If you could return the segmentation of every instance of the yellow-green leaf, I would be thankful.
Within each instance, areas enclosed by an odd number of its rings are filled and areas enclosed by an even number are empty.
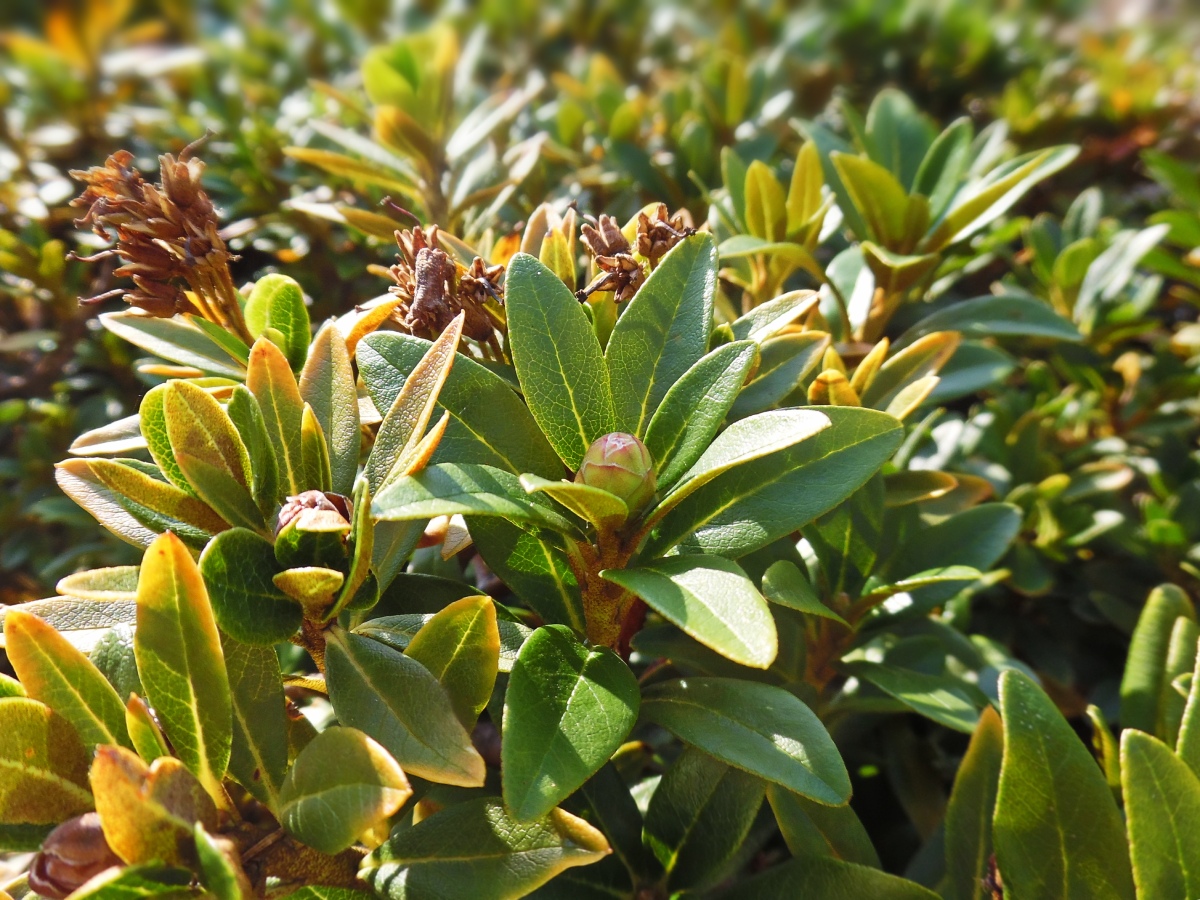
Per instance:
[[[0,699],[0,825],[55,824],[93,808],[93,802],[87,779],[89,755],[71,724],[44,704],[29,698],[8,697]]]
[[[422,664],[446,689],[456,715],[466,728],[472,728],[490,698],[499,666],[500,640],[494,603],[486,596],[465,597],[448,605],[425,623],[412,639],[406,650],[406,655]]]

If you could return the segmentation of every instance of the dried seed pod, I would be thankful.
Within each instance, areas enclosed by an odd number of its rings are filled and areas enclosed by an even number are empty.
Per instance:
[[[696,232],[690,213],[685,209],[678,210],[673,216],[668,216],[668,210],[665,204],[659,202],[652,216],[643,212],[639,212],[636,239],[637,253],[649,260],[651,269],[655,268],[664,255],[684,238]]]
[[[613,291],[618,304],[632,298],[645,280],[646,272],[642,264],[634,258],[631,246],[613,217],[601,214],[597,226],[586,223],[582,226],[582,241],[593,255],[594,262],[600,271],[592,282],[575,295],[581,300],[585,300],[594,293],[600,291]]]
[[[60,900],[67,897],[89,880],[109,868],[124,865],[107,843],[97,813],[91,812],[68,820],[56,827],[44,840],[41,850],[33,857],[28,876],[29,887],[37,894],[50,900]]]
[[[217,323],[250,341],[228,265],[232,257],[218,231],[217,213],[199,181],[205,165],[191,154],[195,144],[185,148],[178,159],[168,153],[160,157],[160,185],[149,184],[132,164],[134,155],[124,149],[111,155],[103,166],[70,172],[86,185],[84,192],[70,204],[86,210],[75,224],[90,227],[99,237],[116,240],[113,248],[82,260],[89,261],[115,256],[124,262],[113,275],[132,278],[134,290],[121,289],[81,301],[90,304],[117,295],[151,315],[166,318],[178,313],[193,313]],[[195,296],[189,298],[184,286]]]

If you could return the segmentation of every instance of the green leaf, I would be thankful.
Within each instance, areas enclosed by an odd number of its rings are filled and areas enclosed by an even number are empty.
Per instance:
[[[186,318],[178,316],[168,319],[146,316],[136,312],[124,312],[102,313],[99,318],[105,329],[140,348],[169,361],[198,369],[207,374],[226,377],[240,381],[246,374],[245,368],[209,336]]]
[[[718,348],[697,362],[674,383],[666,393],[646,429],[645,444],[657,469],[657,483],[660,490],[667,490],[696,462],[718,432],[758,358],[758,346],[749,341],[738,341]]]
[[[575,527],[565,518],[534,497],[528,496],[516,475],[487,466],[444,463],[428,467],[415,475],[402,477],[386,485],[374,499],[372,509],[374,517],[387,521],[425,520],[440,515],[495,516],[518,522],[526,522],[570,534],[576,531]]]
[[[930,251],[936,251],[965,239],[1004,214],[1022,198],[1034,185],[1070,164],[1078,154],[1080,148],[1064,145],[1025,154],[998,167],[977,183],[958,192],[951,208],[937,224],[924,243]]]
[[[247,299],[244,312],[247,327],[253,337],[258,338],[264,335],[268,329],[274,329],[283,338],[279,345],[294,372],[299,372],[304,365],[311,336],[310,320],[300,286],[291,278],[278,274],[270,274],[258,280]]]
[[[88,654],[88,657],[115,689],[118,697],[128,697],[132,693],[143,694],[144,690],[137,669],[133,643],[134,628],[132,624],[116,625],[102,638]],[[136,618],[136,599],[129,601]]]
[[[762,593],[770,602],[811,615],[831,619],[849,627],[845,620],[821,601],[814,589],[796,565],[788,560],[778,560],[770,565],[762,577]]]
[[[1155,733],[1160,717],[1161,700],[1164,694],[1165,667],[1172,630],[1178,617],[1195,620],[1196,616],[1192,601],[1182,589],[1172,584],[1162,584],[1151,592],[1140,615],[1132,637],[1121,684],[1120,722],[1125,727]]]
[[[645,717],[665,727],[681,739],[734,766],[829,806],[841,806],[848,801],[851,789],[848,773],[830,736],[813,711],[791,693],[772,685],[722,678],[689,678],[657,683],[643,690],[642,712]]]
[[[189,870],[152,863],[144,865],[111,868],[101,873],[72,895],[73,900],[134,900],[153,897],[159,900],[174,900],[200,896],[190,886],[194,876]]]
[[[301,444],[301,426],[304,404],[296,380],[282,351],[267,339],[259,338],[252,348],[246,378],[246,386],[258,402],[279,470],[281,495],[295,495],[305,490]]]
[[[77,572],[60,579],[55,587],[56,593],[87,599],[103,601],[135,600],[139,568],[134,565],[108,567]]]
[[[688,551],[696,550],[737,558],[794,531],[850,495],[876,471],[898,447],[904,433],[899,422],[886,414],[859,408],[823,407],[821,412],[833,425],[800,444],[731,469],[694,492],[666,515],[642,549],[645,556],[659,555],[681,542]]]
[[[309,846],[332,855],[347,849],[365,832],[383,822],[403,806],[412,793],[403,771],[386,750],[368,736],[353,728],[333,727],[321,733],[304,748],[289,772],[280,796],[280,822],[288,832]]]
[[[1182,760],[1200,777],[1200,653],[1198,653],[1197,660],[1190,686],[1177,742],[1176,751]]]
[[[132,751],[112,746],[102,746],[97,749],[90,777],[105,838],[114,853],[127,863],[135,864],[159,861],[172,865],[190,864],[195,862],[194,827],[198,822],[207,829],[216,830],[218,810],[204,787],[179,759],[169,756],[160,757],[148,766]]]
[[[126,715],[125,722],[133,747],[144,762],[151,763],[158,758],[170,755],[170,747],[146,701],[134,692],[129,697],[125,710]]]
[[[240,869],[240,863],[233,860],[230,856],[237,852],[234,848],[220,844],[212,838],[200,823],[196,823],[193,832],[201,883],[215,900],[242,900],[251,889],[245,875]]]
[[[406,649],[406,655],[422,664],[445,688],[456,715],[465,728],[472,729],[491,696],[500,662],[501,642],[494,603],[488,596],[465,597],[452,603],[430,618],[412,638]]]
[[[589,445],[602,435],[615,431],[615,412],[607,365],[587,316],[570,290],[535,258],[519,252],[509,263],[506,285],[506,308],[512,357],[530,411],[557,454],[572,471],[578,468]]]
[[[593,775],[612,755],[628,735],[638,717],[639,695],[637,680],[626,664],[608,648],[585,648],[565,626],[554,625],[538,628],[523,646],[509,678],[503,715],[502,774],[505,804],[519,822],[540,819]]]
[[[764,341],[760,347],[760,360],[749,381],[737,395],[730,413],[733,418],[742,418],[753,413],[774,407],[790,394],[805,377],[816,367],[829,344],[829,335],[819,331],[808,331],[801,333],[785,333]]]
[[[904,389],[926,377],[937,373],[947,363],[961,342],[961,336],[956,333],[943,331],[928,334],[891,356],[883,365],[870,385],[863,393],[862,400],[864,406],[885,410]]]
[[[466,356],[459,354],[438,395],[439,405],[451,414],[451,420],[430,462],[476,463],[493,466],[517,474],[532,473],[549,478],[561,477],[563,470],[562,463],[539,429],[528,408],[509,384],[493,372]],[[428,350],[430,342],[409,335],[377,332],[366,336],[358,346],[357,357],[360,373],[377,407],[382,410],[390,409],[409,374]]]
[[[281,498],[279,465],[260,405],[253,395],[245,385],[238,385],[233,389],[226,411],[245,444],[250,461],[252,478],[251,494],[269,524],[274,518]]]
[[[400,830],[367,857],[359,875],[378,892],[391,900],[422,900],[433,897],[470,897],[474,900],[515,900],[528,894],[567,868],[592,863],[611,852],[602,834],[583,820],[558,808],[529,824],[514,821],[497,798],[476,798],[447,807],[408,829]]]
[[[774,867],[737,885],[733,892],[722,895],[725,900],[732,900],[736,897],[753,897],[757,900],[795,900],[799,898],[821,898],[825,900],[920,900],[938,900],[938,895],[914,882],[868,867],[821,856],[805,856]]]
[[[0,821],[3,825],[56,824],[93,808],[92,796],[88,788],[88,771],[91,755],[69,722],[38,701],[19,697],[0,698]]]
[[[136,619],[136,602],[121,600],[104,601],[62,596],[21,604],[20,608],[44,620],[67,639],[73,646],[85,653],[91,653],[114,626],[131,625]],[[0,620],[6,617],[7,609],[0,609]]]
[[[140,427],[146,446],[159,469],[169,482],[191,496],[196,496],[196,492],[176,461],[167,432],[165,414],[164,400],[169,384],[162,384],[151,389],[144,396],[139,407]]]
[[[718,259],[711,234],[700,233],[685,238],[664,256],[619,317],[604,351],[616,414],[617,429],[641,437],[669,389],[706,354],[713,315],[713,298],[716,290]]]
[[[787,230],[787,203],[783,188],[767,165],[758,160],[753,160],[747,168],[745,183],[745,218],[748,232],[753,236],[772,241],[783,240]]]
[[[332,491],[332,474],[327,442],[320,424],[312,410],[311,406],[305,403],[302,414],[301,425],[301,459],[303,470],[303,483],[307,489],[328,492]]]
[[[974,129],[970,119],[964,116],[951,123],[931,144],[921,162],[913,183],[912,191],[929,197],[932,216],[939,217],[960,185],[970,160],[971,143],[974,136]]]
[[[249,352],[250,348],[238,337],[222,326],[207,320],[198,315],[189,313],[184,315],[184,319],[202,331],[224,350],[231,357],[244,366],[248,361]]]
[[[1200,897],[1200,778],[1162,742],[1137,730],[1127,729],[1121,735],[1121,773],[1130,841],[1134,879],[1139,897]]]
[[[527,474],[520,477],[520,482],[528,494],[545,493],[563,506],[601,531],[621,526],[629,517],[629,508],[623,500],[606,490],[588,485],[564,480],[554,481]]]
[[[655,789],[645,819],[644,838],[666,871],[668,889],[672,892],[709,885],[724,874],[747,836],[762,803],[765,788],[761,780],[693,748],[685,748]]]
[[[336,626],[327,632],[326,677],[330,699],[341,724],[361,730],[382,744],[409,774],[439,783],[475,787],[484,784],[485,764],[471,743],[470,736],[455,715],[448,694],[430,672],[418,662],[372,639],[345,632]]]
[[[580,587],[565,551],[555,536],[543,531],[526,531],[503,519],[471,517],[469,529],[476,548],[488,566],[513,592],[548,624],[566,624],[581,635],[587,630]]]
[[[168,531],[148,548],[143,559],[137,592],[137,629],[135,633],[135,655],[148,699],[154,708],[177,755],[215,797],[224,793],[220,783],[228,764],[232,737],[232,721],[230,689],[217,629],[201,573],[183,543]]]
[[[847,674],[870,683],[918,713],[949,728],[968,733],[974,732],[979,716],[979,710],[970,693],[950,675],[933,675],[886,664],[869,662],[852,662],[839,665]]]
[[[285,699],[278,660],[272,647],[251,647],[223,636],[222,647],[231,690],[232,738],[229,774],[272,811],[278,811],[279,796],[288,762],[288,723]]]
[[[221,629],[240,642],[255,645],[272,645],[289,637],[300,627],[304,615],[300,604],[276,587],[271,577],[280,570],[272,543],[248,529],[236,528],[220,533],[205,549],[200,558],[199,567],[209,593],[213,613]]]
[[[809,290],[799,290],[789,292],[757,306],[730,323],[730,328],[736,341],[751,341],[760,343],[774,336],[814,309],[820,298],[817,292]]]
[[[358,465],[361,433],[355,380],[345,340],[331,320],[321,328],[313,342],[299,379],[299,388],[302,399],[311,406],[325,436],[332,471],[334,492],[348,495],[352,490]]]
[[[461,313],[442,333],[412,370],[392,405],[385,414],[364,471],[370,489],[375,493],[396,479],[410,473],[419,457],[418,451],[435,408],[439,393],[458,355],[456,351],[462,331],[464,317]]]
[[[86,466],[94,478],[115,493],[117,502],[141,521],[156,526],[176,521],[189,528],[192,533],[203,532],[205,536],[224,530],[227,526],[226,520],[202,500],[159,479],[133,460],[92,459],[88,460],[73,460],[60,464],[60,470],[77,465]]]
[[[879,857],[860,819],[849,805],[837,807],[824,806],[773,783],[767,787],[767,795],[783,838],[793,856],[824,856],[875,868],[881,868]]]
[[[837,597],[843,593],[852,597],[859,594],[875,565],[883,536],[883,520],[885,501],[883,478],[877,474],[845,501],[813,522],[803,531],[819,560],[825,588],[824,596]]]
[[[730,470],[794,446],[830,427],[831,421],[823,413],[810,409],[780,409],[762,413],[733,423],[717,437],[662,499],[654,513],[655,519],[697,490]]]
[[[867,158],[835,152],[829,155],[854,206],[862,216],[868,228],[868,233],[856,235],[861,239],[871,238],[887,249],[900,253],[910,253],[929,226],[929,211],[927,198],[917,195],[909,196],[891,172]]]
[[[249,456],[244,443],[226,412],[210,394],[186,381],[177,380],[169,383],[163,399],[166,428],[175,461],[197,494],[224,519],[232,524],[260,531],[266,529],[263,516],[250,491],[251,477]]]
[[[371,568],[374,556],[375,538],[379,526],[371,518],[371,496],[366,479],[360,477],[356,483],[353,498],[351,529],[349,537],[351,548],[349,569],[336,601],[327,611],[323,621],[330,621],[351,603],[355,602],[359,593],[371,579]],[[378,583],[376,579],[376,594],[370,605],[373,605],[378,596]],[[382,529],[406,527],[384,525]]]
[[[633,876],[647,882],[657,881],[663,874],[661,866],[643,841],[643,815],[615,765],[611,762],[605,764],[582,788],[582,796],[591,808],[594,818],[610,843],[616,857],[613,862],[619,861]]]
[[[374,893],[349,889],[323,886],[306,887],[286,895],[282,900],[372,900],[376,897]]]
[[[938,331],[956,331],[968,338],[982,338],[1002,336],[1023,336],[1075,342],[1081,341],[1082,337],[1073,323],[1057,314],[1048,304],[1032,296],[1015,293],[979,297],[957,302],[927,316],[903,334],[896,342],[897,348],[910,344],[917,338]]]
[[[653,609],[697,640],[735,662],[755,668],[767,669],[778,653],[778,640],[774,621],[765,600],[741,568],[735,563],[718,556],[684,554],[665,558],[635,567],[602,571],[602,577],[636,594]]]
[[[44,703],[72,724],[87,748],[100,744],[131,746],[125,724],[124,706],[114,688],[96,666],[66,639],[40,618],[17,607],[7,610],[4,620],[5,651],[18,679],[29,697]]]
[[[1112,794],[1095,760],[1049,699],[1026,675],[1011,669],[1004,672],[1000,681],[1001,714],[1004,726],[1004,754],[993,826],[995,852],[1006,890],[1016,896],[1100,900],[1108,898],[1133,899],[1134,889],[1122,821]]]

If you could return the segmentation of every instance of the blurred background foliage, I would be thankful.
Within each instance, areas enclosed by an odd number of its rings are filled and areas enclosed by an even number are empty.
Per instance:
[[[137,370],[136,350],[96,326],[95,313],[122,305],[77,303],[112,288],[111,266],[63,262],[65,251],[93,252],[99,239],[75,226],[71,174],[127,147],[142,170],[207,134],[205,185],[218,205],[238,284],[281,270],[301,282],[317,322],[385,294],[396,229],[432,221],[491,256],[508,256],[539,203],[629,218],[650,201],[663,201],[728,238],[741,232],[735,215],[746,168],[759,161],[786,190],[806,135],[817,129],[863,146],[862,117],[882,89],[897,89],[929,138],[960,117],[1010,155],[1075,143],[1080,157],[938,265],[930,295],[980,296],[999,289],[1033,294],[1081,327],[1081,344],[1016,343],[1021,355],[988,359],[1004,371],[997,387],[959,392],[914,427],[905,452],[928,467],[975,475],[961,484],[1019,505],[1026,518],[999,580],[975,596],[970,629],[1000,642],[1036,669],[1067,714],[1081,714],[1088,701],[1112,707],[1130,632],[1150,586],[1169,579],[1197,595],[1200,489],[1196,447],[1200,377],[1200,147],[1200,22],[1169,2],[906,0],[687,2],[485,0],[479,4],[351,0],[6,0],[0,13],[0,567],[0,603],[47,595],[57,579],[80,568],[135,562],[136,551],[106,534],[54,486],[53,467],[78,434],[135,412],[142,393],[159,379]],[[735,260],[727,274],[753,304],[784,288],[815,286],[802,266],[771,270],[757,286]],[[795,239],[823,273],[848,242],[816,230]],[[894,865],[914,848],[909,830],[873,836]],[[872,798],[869,784],[861,803],[936,803],[941,792]]]

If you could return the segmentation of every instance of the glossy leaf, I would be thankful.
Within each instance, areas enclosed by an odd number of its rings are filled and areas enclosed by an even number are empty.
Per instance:
[[[699,887],[710,883],[722,875],[748,834],[764,797],[764,783],[757,778],[692,748],[686,748],[665,774],[652,796],[645,820],[644,838],[666,871],[668,888],[673,891]]]
[[[245,376],[245,368],[209,336],[192,322],[182,317],[165,319],[147,316],[131,311],[100,314],[100,323],[110,332],[144,350],[175,363],[196,368],[208,374],[240,380]]]
[[[902,346],[921,336],[938,331],[956,331],[969,338],[981,338],[1001,336],[1024,336],[1077,342],[1083,339],[1074,324],[1058,315],[1049,304],[1028,295],[1012,293],[979,297],[954,303],[924,318],[900,338],[897,344]]]
[[[771,564],[763,575],[762,586],[762,593],[770,602],[811,615],[834,620],[845,625],[845,620],[821,601],[814,589],[805,576],[791,560],[781,559]]]
[[[850,783],[843,761],[827,731],[812,710],[792,694],[770,685],[724,678],[688,678],[654,684],[643,691],[642,712],[645,717],[665,727],[686,742],[727,763],[829,806],[839,806],[849,801]]]
[[[849,805],[837,807],[825,806],[775,784],[767,786],[767,795],[781,833],[790,852],[797,857],[819,855],[880,869],[880,860],[860,819]]]
[[[439,783],[475,787],[483,784],[484,762],[472,745],[468,734],[455,715],[447,692],[422,664],[378,642],[334,627],[327,632],[326,677],[330,699],[341,724],[364,731],[391,753],[407,773]]]
[[[451,414],[451,419],[432,461],[482,464],[504,469],[515,474],[532,473],[551,479],[563,475],[563,466],[515,390],[499,376],[473,360],[460,354],[449,373],[438,396],[439,405]],[[358,360],[363,380],[380,410],[390,409],[408,377],[430,346],[429,342],[408,335],[392,333],[376,333],[367,336],[359,347]]]
[[[586,314],[570,290],[535,258],[519,253],[509,263],[506,285],[506,308],[513,361],[532,415],[564,463],[572,470],[577,469],[588,447],[596,438],[616,430],[613,397],[607,367]]]
[[[357,471],[361,436],[355,379],[345,341],[333,322],[328,322],[321,328],[313,342],[299,380],[300,396],[313,410],[325,437],[332,474],[332,491],[347,495],[351,492]]]
[[[500,662],[501,643],[494,603],[488,596],[466,597],[455,601],[430,618],[412,638],[405,651],[407,656],[422,664],[445,688],[456,715],[466,728],[472,728],[491,696]]]
[[[258,402],[278,466],[281,494],[294,495],[305,490],[300,432],[304,404],[296,380],[282,351],[269,340],[260,337],[252,348],[246,376],[246,386]]]
[[[718,432],[758,357],[758,347],[750,341],[738,341],[718,348],[698,361],[670,386],[646,428],[645,445],[655,463],[659,490],[667,490],[696,462]]]
[[[212,396],[188,381],[172,381],[164,395],[163,402],[167,433],[176,463],[199,496],[223,518],[232,524],[258,530],[266,528],[263,517],[250,491],[251,477],[249,455],[229,416]]]
[[[226,411],[245,444],[250,461],[252,477],[251,490],[252,495],[269,524],[273,520],[281,494],[279,465],[260,405],[253,395],[245,385],[238,385],[234,389],[226,407]]]
[[[183,544],[168,531],[145,551],[138,585],[135,654],[148,699],[160,719],[177,755],[215,797],[222,792],[220,782],[229,760],[232,732],[230,689],[216,625],[200,570]]]
[[[375,890],[391,900],[420,900],[424,898],[469,896],[478,900],[513,900],[525,896],[566,868],[590,864],[611,852],[602,834],[582,819],[558,809],[528,824],[513,820],[497,798],[475,798],[445,808],[409,829],[401,830],[367,857],[360,875]]]
[[[739,896],[753,897],[757,900],[791,900],[810,897],[826,900],[857,900],[864,897],[873,900],[937,900],[937,894],[909,880],[885,873],[877,869],[838,860],[829,857],[805,856],[774,867],[739,884],[735,890]],[[733,895],[725,894],[726,900],[732,900]]]
[[[956,776],[946,816],[946,863],[947,885],[944,900],[988,900],[984,883],[992,850],[992,817],[995,805],[1004,746],[1002,724],[994,708],[988,707],[983,712]]]
[[[140,429],[152,459],[169,482],[190,495],[195,496],[195,491],[176,461],[167,432],[164,401],[170,383],[156,386],[145,394],[139,407]]]
[[[401,768],[385,749],[365,734],[352,728],[333,727],[319,734],[300,754],[288,774],[280,795],[280,822],[288,832],[306,844],[327,854],[337,854],[351,846],[363,833],[385,821],[407,802],[412,792]]]
[[[136,621],[136,602],[132,600],[92,600],[75,597],[61,596],[21,604],[21,609],[42,619],[62,635],[76,648],[86,653],[91,653],[115,626],[130,625]],[[5,617],[7,610],[0,609],[0,621]]]
[[[993,840],[999,869],[1003,874],[1005,890],[1019,895],[1053,898],[1115,898],[1133,900],[1134,889],[1123,825],[1113,796],[1092,756],[1046,695],[1028,677],[1015,670],[1007,670],[1000,680],[1001,710],[1004,727],[1004,753],[993,825]]]
[[[562,625],[539,627],[523,645],[509,678],[503,717],[502,773],[505,804],[519,822],[540,819],[593,775],[624,741],[636,721],[640,696],[635,676],[620,658],[606,648],[587,648]]]
[[[38,701],[21,697],[0,697],[0,822],[4,825],[37,824],[55,824],[93,808],[93,799],[88,787],[88,771],[91,755],[69,722]]]
[[[117,503],[134,515],[139,521],[153,526],[178,521],[195,533],[214,534],[227,528],[227,521],[202,500],[156,477],[134,461],[99,459],[88,460],[73,460],[60,465],[60,472],[70,465],[84,465],[91,470],[89,474],[114,493]]]
[[[625,307],[610,336],[604,355],[609,375],[618,428],[614,429],[642,437],[668,390],[707,352],[717,280],[717,253],[711,234],[700,233],[685,238],[668,252]]]
[[[721,475],[687,497],[661,521],[642,553],[659,555],[680,542],[689,551],[694,549],[735,558],[759,548],[795,530],[843,500],[868,479],[898,447],[903,433],[899,423],[889,416],[871,410],[827,407],[820,411],[833,425],[795,446],[739,466]]]
[[[1121,737],[1121,773],[1130,841],[1134,879],[1139,897],[1191,897],[1200,893],[1200,778],[1161,741],[1137,730],[1126,729]]]
[[[89,775],[106,841],[115,853],[129,865],[154,861],[174,865],[188,864],[195,861],[194,828],[198,822],[207,830],[216,830],[217,810],[210,796],[179,759],[168,756],[160,757],[148,766],[136,754],[121,748],[106,746],[98,749]]]
[[[604,489],[566,480],[553,481],[526,474],[521,476],[520,483],[529,494],[544,493],[575,514],[600,530],[618,527],[627,520],[630,511],[624,500]]]
[[[5,649],[8,659],[29,697],[44,703],[72,724],[87,748],[100,744],[116,744],[131,746],[125,725],[124,707],[116,691],[96,666],[81,652],[43,620],[17,607],[7,611],[4,620]]]
[[[258,338],[266,334],[268,329],[273,329],[283,338],[279,344],[293,371],[299,372],[304,363],[311,337],[310,321],[300,286],[292,279],[284,275],[270,274],[258,280],[246,301],[244,313],[247,327],[253,337]]]
[[[603,571],[602,577],[636,594],[653,609],[697,640],[735,662],[756,668],[768,669],[778,653],[778,640],[774,621],[763,597],[738,565],[721,557],[685,554],[665,558],[635,567]]]
[[[830,341],[829,335],[823,332],[808,331],[800,333],[785,333],[769,339],[761,344],[759,361],[749,380],[741,389],[734,401],[729,415],[733,418],[740,418],[772,408],[785,399],[818,364]]]
[[[278,809],[279,796],[288,762],[288,721],[278,659],[271,647],[253,647],[224,636],[222,640],[223,654],[231,688],[232,734],[229,774],[258,799],[274,811]]]
[[[384,521],[426,520],[439,515],[496,516],[513,521],[529,523],[568,533],[575,530],[569,521],[551,509],[545,503],[527,495],[518,478],[510,473],[486,466],[443,463],[429,467],[415,475],[402,477],[386,485],[373,500],[373,514]]]
[[[170,755],[170,747],[146,701],[134,692],[130,696],[125,708],[125,722],[133,747],[144,762],[149,763],[160,757]]]
[[[868,662],[854,662],[841,665],[846,673],[872,684],[916,712],[952,729],[968,733],[974,732],[979,716],[979,710],[970,693],[950,675],[934,675],[890,665]]]
[[[209,593],[213,613],[221,629],[240,642],[256,645],[271,645],[289,637],[300,627],[303,611],[299,603],[278,588],[271,578],[278,570],[273,544],[248,529],[236,528],[220,533],[201,554],[199,566]]]
[[[1164,584],[1154,589],[1150,594],[1140,615],[1132,638],[1121,684],[1121,698],[1120,719],[1124,727],[1155,733],[1158,725],[1164,688],[1165,666],[1171,633],[1177,618],[1195,619],[1195,611],[1191,600],[1181,588],[1171,584]]]

